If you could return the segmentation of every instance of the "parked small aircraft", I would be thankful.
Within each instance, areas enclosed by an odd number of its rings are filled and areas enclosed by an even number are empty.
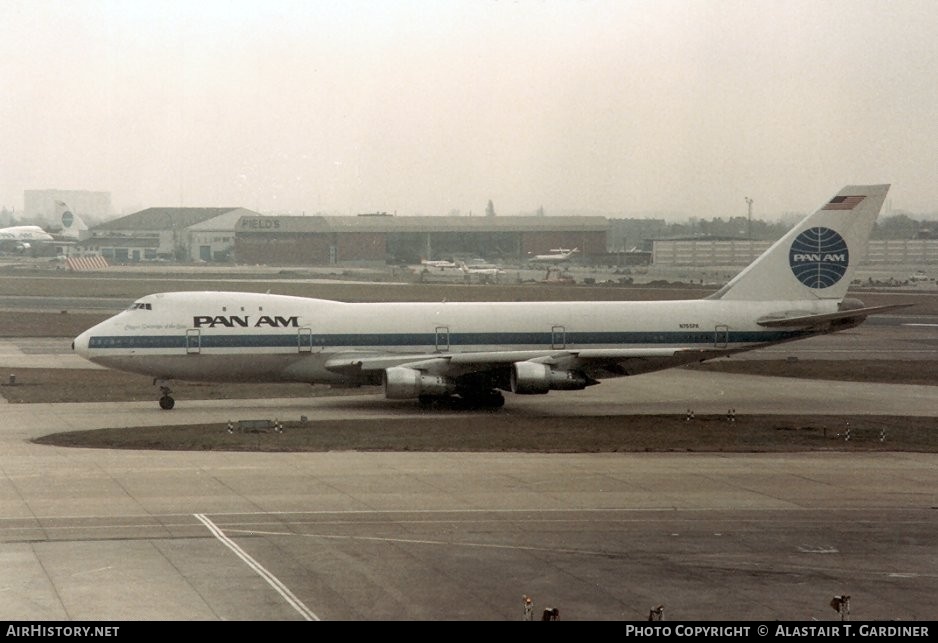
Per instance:
[[[449,269],[453,269],[457,268],[457,264],[451,261],[443,260],[433,260],[421,259],[421,266],[428,268],[436,268],[442,270]]]
[[[466,264],[465,262],[461,262],[459,267],[464,273],[469,274],[492,275],[504,274],[504,270],[493,264],[486,263],[474,264]]]
[[[531,257],[528,261],[543,263],[558,263],[568,261],[573,255],[579,251],[578,248],[569,249],[559,248],[551,249],[550,254],[538,254]]]

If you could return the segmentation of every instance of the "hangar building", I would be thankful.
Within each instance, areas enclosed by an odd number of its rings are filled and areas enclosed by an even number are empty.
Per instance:
[[[235,260],[240,263],[301,265],[306,264],[334,264],[348,262],[415,263],[422,259],[451,259],[459,257],[476,257],[504,261],[522,261],[536,254],[545,254],[556,248],[579,248],[581,256],[605,254],[608,223],[604,217],[541,217],[509,216],[487,217],[399,216],[375,214],[354,216],[244,216],[236,223],[234,248]]]
[[[604,217],[542,217],[520,216],[479,217],[395,216],[384,214],[349,216],[266,216],[244,208],[149,208],[93,227],[88,238],[79,243],[82,253],[99,253],[110,261],[129,262],[153,260],[232,261],[249,264],[324,265],[347,263],[416,263],[422,258],[445,259],[478,257],[503,261],[522,261],[536,254],[546,254],[557,248],[580,248],[579,256],[600,256],[606,253],[608,222]]]
[[[99,253],[108,260],[117,262],[154,260],[158,259],[184,260],[225,261],[230,259],[235,226],[240,218],[247,215],[259,217],[258,213],[242,208],[201,208],[195,207],[173,208],[159,208],[150,208],[106,222],[92,228],[89,237],[78,244],[83,252]]]

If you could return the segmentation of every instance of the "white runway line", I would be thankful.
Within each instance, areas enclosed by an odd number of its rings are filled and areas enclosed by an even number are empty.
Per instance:
[[[306,621],[320,621],[319,617],[307,607],[279,580],[223,533],[212,521],[202,514],[192,514],[206,526],[215,537],[223,543],[259,575],[291,605]]]

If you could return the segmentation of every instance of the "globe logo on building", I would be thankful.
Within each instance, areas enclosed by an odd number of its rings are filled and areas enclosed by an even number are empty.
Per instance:
[[[849,253],[847,245],[842,236],[835,231],[825,227],[814,227],[804,231],[796,237],[792,243],[789,254],[789,263],[795,277],[807,287],[819,289],[827,288],[839,282],[844,275],[849,264]]]

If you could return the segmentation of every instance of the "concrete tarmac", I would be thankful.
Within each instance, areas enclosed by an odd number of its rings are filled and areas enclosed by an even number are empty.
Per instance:
[[[29,439],[56,431],[114,426],[223,421],[232,418],[306,415],[313,421],[337,417],[374,421],[416,413],[416,406],[366,395],[361,398],[202,401],[182,400],[169,415],[154,403],[3,405],[0,455],[0,618],[10,620],[521,620],[521,594],[532,595],[538,615],[546,606],[559,608],[561,620],[644,620],[653,605],[665,605],[665,620],[840,620],[828,604],[834,594],[850,594],[853,619],[929,620],[938,617],[938,561],[933,554],[938,543],[938,455],[907,453],[702,454],[332,453],[194,453],[73,449],[36,445]],[[936,413],[933,387],[816,382],[674,370],[606,382],[585,391],[510,399],[505,413],[560,415],[587,413],[680,412],[690,404],[699,412],[770,412]]]
[[[851,595],[851,620],[935,620],[938,616],[938,455],[913,453],[621,454],[423,453],[198,453],[72,449],[39,445],[29,440],[52,432],[109,427],[216,422],[261,417],[320,420],[357,418],[369,423],[418,413],[415,404],[371,396],[331,398],[199,401],[180,399],[171,413],[158,410],[155,389],[152,401],[127,403],[0,405],[0,620],[521,620],[523,593],[534,598],[536,619],[545,607],[557,607],[561,620],[645,620],[651,607],[664,604],[664,620],[841,620],[829,605],[832,595]],[[518,416],[655,413],[786,413],[938,415],[936,387],[799,380],[675,370],[604,382],[584,391],[509,397],[503,413]],[[934,327],[864,326],[852,332],[776,347],[774,357],[799,359],[875,357],[935,358]],[[68,354],[68,340],[0,340],[0,368],[87,364]],[[445,431],[448,412],[439,412],[440,429]]]

